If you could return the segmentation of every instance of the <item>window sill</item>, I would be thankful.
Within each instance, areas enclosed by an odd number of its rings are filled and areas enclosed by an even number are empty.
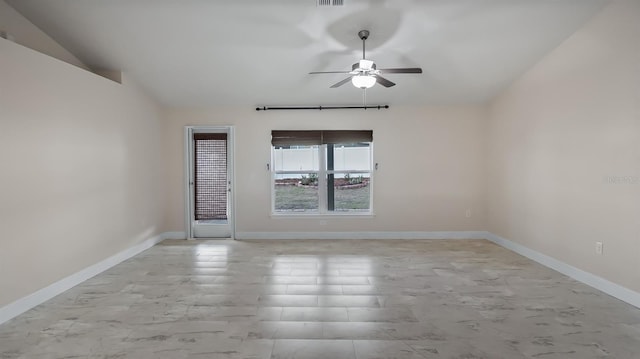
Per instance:
[[[348,218],[359,218],[363,219],[375,217],[375,213],[371,212],[357,213],[341,213],[339,214],[333,213],[276,213],[272,212],[270,215],[271,218],[284,219],[298,218],[311,219],[318,219],[339,218],[343,219]]]

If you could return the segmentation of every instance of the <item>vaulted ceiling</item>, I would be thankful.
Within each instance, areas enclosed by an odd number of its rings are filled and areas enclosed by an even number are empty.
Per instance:
[[[364,92],[348,84],[332,90],[330,85],[343,79],[346,75],[308,75],[310,71],[347,70],[363,55],[357,32],[363,28],[371,31],[367,44],[367,56],[381,67],[423,67],[422,75],[388,74],[387,78],[398,84],[389,89],[378,85],[366,91],[367,102],[378,104],[462,104],[487,102],[572,34],[602,8],[606,0],[347,0],[342,7],[317,7],[314,0],[82,0],[8,0],[11,5],[93,69],[122,70],[164,105],[179,107],[205,107],[223,105],[300,105],[361,104]]]

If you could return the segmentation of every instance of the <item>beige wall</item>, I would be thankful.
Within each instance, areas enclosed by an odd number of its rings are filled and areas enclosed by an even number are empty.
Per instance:
[[[89,69],[81,61],[41,30],[34,25],[8,4],[4,0],[0,0],[0,31],[5,32],[13,36],[15,42],[63,61],[85,69]]]
[[[166,214],[167,231],[184,231],[183,162],[183,126],[188,125],[234,125],[236,133],[236,174],[237,232],[400,231],[456,231],[485,229],[484,208],[485,175],[484,148],[485,110],[481,107],[394,107],[388,110],[271,111],[257,113],[253,107],[231,108],[219,108],[208,110],[175,110],[169,112],[165,128],[164,155],[167,172],[169,203]],[[379,163],[379,170],[374,173],[374,218],[283,219],[270,217],[270,175],[265,166],[270,160],[270,132],[275,129],[372,129],[374,133],[374,162]],[[473,209],[471,218],[464,217],[467,208]]]
[[[161,127],[158,107],[128,81],[121,85],[6,40],[0,39],[0,194],[0,307],[20,298],[158,234],[164,207],[160,167]]]
[[[490,114],[488,162],[488,189],[489,231],[636,291],[640,291],[640,273],[637,269],[640,246],[640,1],[614,0],[590,22],[523,76],[493,103]],[[604,255],[598,256],[595,252],[595,241],[604,241]],[[620,183],[607,183],[609,176]]]

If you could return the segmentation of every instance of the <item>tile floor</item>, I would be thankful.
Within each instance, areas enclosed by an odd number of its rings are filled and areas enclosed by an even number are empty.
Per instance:
[[[413,358],[542,358],[640,358],[640,310],[517,255],[484,240],[413,240],[283,241],[241,242],[227,241],[166,241],[5,324],[0,327],[0,358],[330,358],[334,359]]]

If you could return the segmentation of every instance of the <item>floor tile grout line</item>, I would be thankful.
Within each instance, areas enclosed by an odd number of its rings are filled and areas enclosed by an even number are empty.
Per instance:
[[[351,340],[353,349],[354,357],[356,359],[358,359],[358,355],[355,344],[355,340]]]

